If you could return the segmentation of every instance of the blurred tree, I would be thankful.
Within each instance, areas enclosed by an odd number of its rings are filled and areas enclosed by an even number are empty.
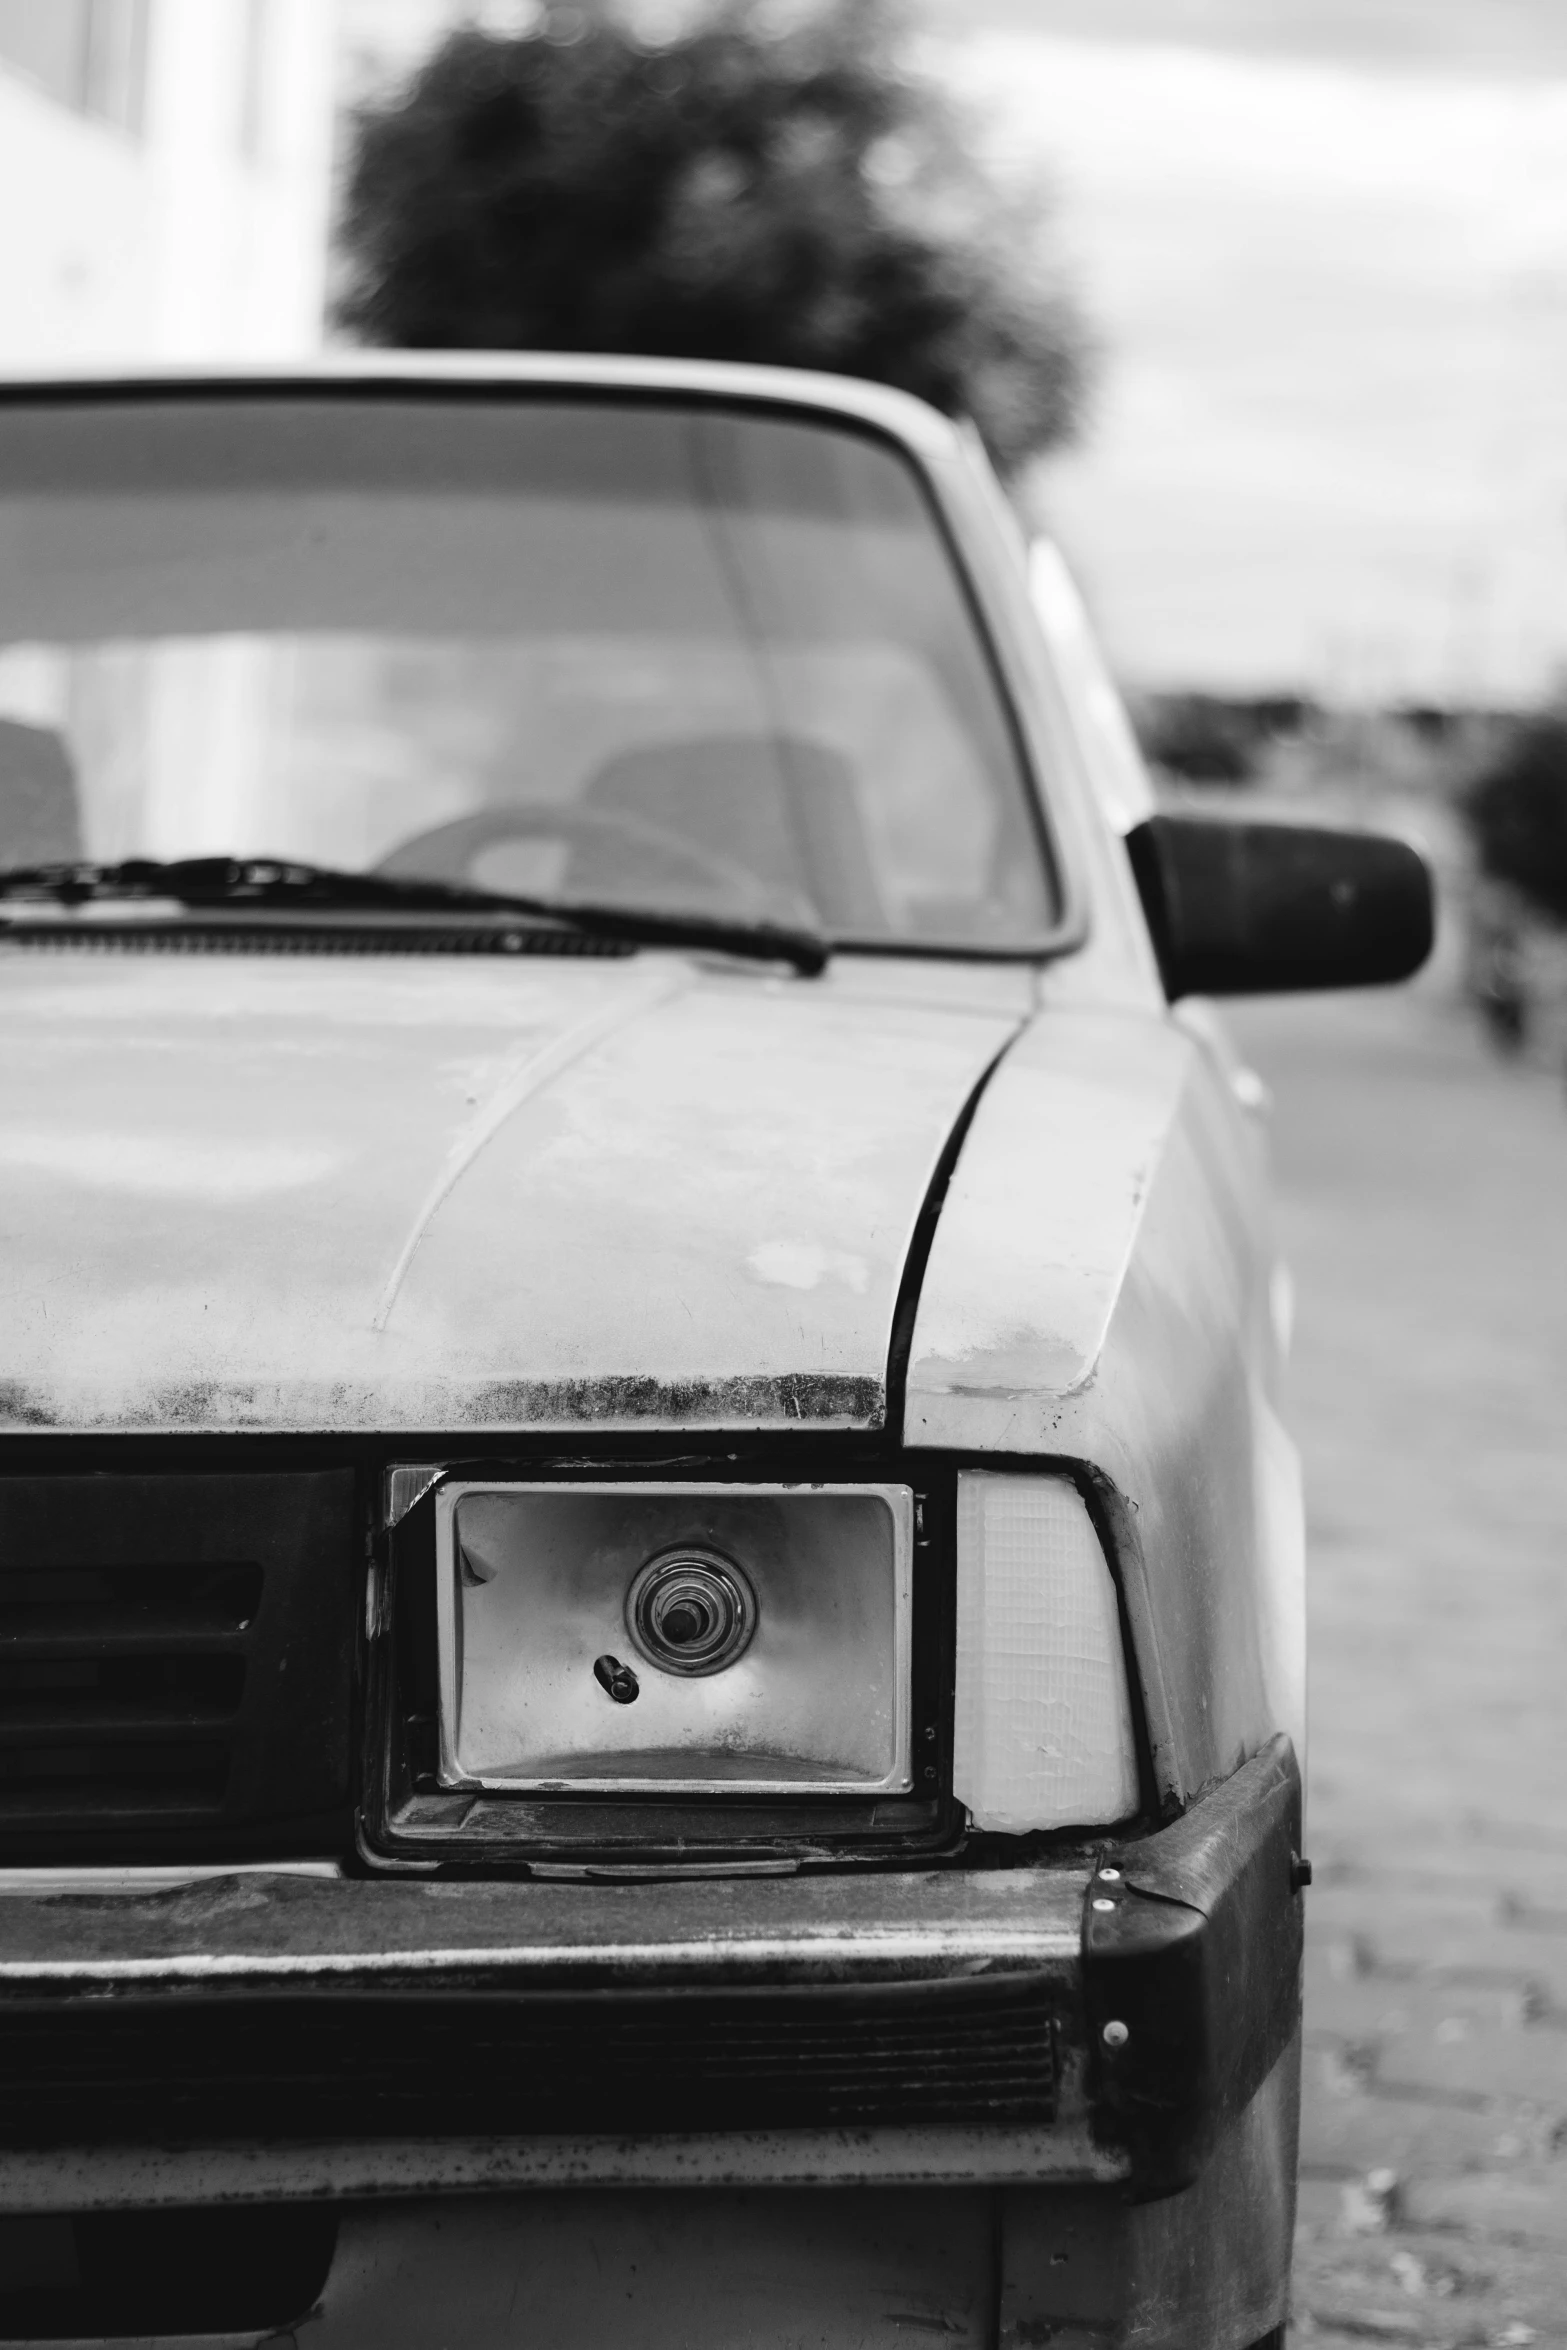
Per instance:
[[[973,422],[1007,472],[1072,433],[1083,389],[1086,340],[1080,317],[1047,260],[1048,203],[1040,190],[1003,188],[979,165],[960,116],[910,62],[910,32],[896,0],[819,0],[774,18],[753,0],[712,0],[676,36],[654,43],[628,22],[556,6],[530,32],[505,36],[468,28],[449,37],[398,96],[360,112],[346,190],[344,324],[370,342],[420,348],[546,349],[705,357],[827,369],[897,385]]]
[[[1520,722],[1464,794],[1464,810],[1475,839],[1482,870],[1495,879],[1512,884],[1532,906],[1558,921],[1567,921],[1567,713],[1546,712]]]

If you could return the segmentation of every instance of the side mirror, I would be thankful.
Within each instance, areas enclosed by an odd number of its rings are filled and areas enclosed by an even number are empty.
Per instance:
[[[1380,984],[1405,979],[1422,966],[1434,940],[1434,898],[1429,868],[1417,849],[1393,837],[1327,827],[1161,811],[1129,833],[1127,844],[1169,1000],[1191,994],[1230,995]]]

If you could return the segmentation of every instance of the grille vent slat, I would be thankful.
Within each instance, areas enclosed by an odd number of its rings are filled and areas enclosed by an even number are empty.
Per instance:
[[[994,1980],[976,1985],[743,1994],[695,1993],[614,2002],[496,1996],[484,2000],[328,1998],[80,2004],[0,2018],[0,2143],[58,2142],[89,2126],[95,2142],[139,2136],[152,2099],[163,2143],[263,2135],[371,2137],[404,2134],[574,2132],[1049,2121],[1055,2108],[1054,1997],[1045,1983]]]
[[[67,1746],[35,1746],[22,1756],[0,1749],[0,1828],[76,1826],[85,1814],[98,1822],[179,1819],[220,1813],[227,1780],[228,1756],[224,1746],[194,1743],[162,1746],[103,1745],[81,1741]]]
[[[207,1729],[231,1720],[239,1710],[245,1686],[244,1656],[166,1653],[128,1654],[106,1651],[80,1656],[32,1653],[0,1658],[0,1745],[24,1743],[53,1731],[78,1730],[102,1737],[172,1728]]]
[[[0,1566],[0,1640],[26,1637],[39,1611],[50,1613],[65,1610],[128,1621],[163,1616],[203,1631],[242,1632],[254,1617],[261,1595],[261,1569],[252,1563],[176,1565],[138,1564],[96,1566],[63,1565],[30,1571]]]
[[[65,1742],[76,1736],[97,1742],[154,1739],[220,1733],[234,1717],[238,1705],[205,1707],[152,1697],[139,1704],[94,1695],[73,1703],[7,1700],[0,1707],[0,1757],[6,1749]],[[4,1775],[4,1762],[0,1759],[0,1776]]]
[[[244,1640],[262,1601],[262,1572],[253,1562],[90,1566],[72,1562],[50,1568],[0,1567],[0,1827],[68,1823],[86,1811],[96,1817],[162,1819],[220,1814],[227,1786],[229,1762],[226,1732],[243,1704],[245,1670]]]

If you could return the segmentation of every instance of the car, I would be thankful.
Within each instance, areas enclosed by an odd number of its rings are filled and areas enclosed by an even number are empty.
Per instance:
[[[1428,869],[1405,841],[1155,801],[1064,563],[1025,540],[972,432],[868,383],[697,362],[361,354],[285,370],[13,380],[0,391],[0,1631],[0,2336],[275,2339],[309,2317],[313,2344],[1062,2344],[1244,2350],[1286,2323],[1300,2071],[1304,1657],[1300,1469],[1281,1414],[1289,1290],[1269,1227],[1263,1088],[1228,1045],[1213,997],[1401,979],[1431,943]]]

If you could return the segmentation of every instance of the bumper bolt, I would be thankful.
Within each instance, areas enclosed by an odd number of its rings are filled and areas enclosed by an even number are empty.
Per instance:
[[[1110,2020],[1104,2025],[1102,2031],[1102,2041],[1108,2048],[1117,2049],[1124,2047],[1128,2043],[1130,2036],[1129,2028],[1122,2020]]]
[[[1108,1898],[1096,1898],[1091,1905],[1095,1912],[1103,1913],[1112,1912],[1116,1906],[1115,1902]]]

